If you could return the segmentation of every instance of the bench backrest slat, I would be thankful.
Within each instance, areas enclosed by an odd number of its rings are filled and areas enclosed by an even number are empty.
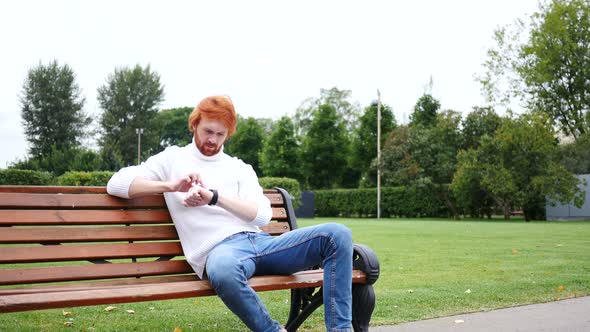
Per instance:
[[[102,279],[117,279],[116,284],[125,284],[125,278],[136,284],[139,278],[159,276],[164,278],[194,274],[185,260],[175,228],[162,195],[156,195],[135,199],[122,199],[108,195],[104,187],[7,186],[0,186],[0,285],[13,285],[69,281],[106,282]],[[273,221],[262,229],[273,235],[284,234],[297,226],[290,200],[283,198],[286,192],[276,189],[263,191],[271,203],[273,211]]]
[[[0,210],[0,226],[5,225],[13,226],[14,225],[85,225],[108,224],[154,224],[171,223],[172,221],[168,210]],[[273,207],[273,220],[287,220],[287,213],[285,208]]]
[[[118,226],[90,227],[47,227],[25,228],[13,228],[3,229],[0,233],[0,242],[5,243],[37,243],[56,242],[60,243],[69,242],[90,242],[113,241],[154,240],[173,240],[178,238],[175,228],[169,224],[162,226],[140,226],[136,227]]]
[[[111,224],[144,223],[146,224],[159,223],[157,224],[173,222],[167,210],[0,210],[0,226],[4,224],[11,225],[58,225]]]

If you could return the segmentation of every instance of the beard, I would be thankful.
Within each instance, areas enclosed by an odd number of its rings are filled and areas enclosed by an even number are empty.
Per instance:
[[[221,148],[222,148],[223,144],[221,144],[218,146],[214,144],[203,142],[197,137],[196,138],[196,144],[198,149],[203,155],[207,156],[211,156],[215,155],[220,152]]]

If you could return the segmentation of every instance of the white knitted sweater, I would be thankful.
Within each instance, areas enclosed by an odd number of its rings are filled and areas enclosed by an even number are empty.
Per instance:
[[[244,231],[259,232],[259,226],[267,225],[273,215],[269,200],[264,195],[256,175],[251,166],[236,158],[229,156],[222,151],[213,156],[204,156],[197,148],[194,141],[184,147],[173,146],[150,158],[139,166],[131,166],[122,169],[113,176],[108,183],[107,190],[109,194],[125,198],[129,197],[129,186],[135,177],[140,176],[150,180],[167,181],[177,179],[193,172],[200,173],[204,187],[211,189],[217,189],[220,196],[234,197],[257,202],[257,215],[254,220],[246,223],[227,211],[217,206],[186,207],[181,204],[187,193],[179,192],[163,193],[178,234],[187,260],[199,277],[203,276],[207,254],[217,244],[225,238],[233,234]]]

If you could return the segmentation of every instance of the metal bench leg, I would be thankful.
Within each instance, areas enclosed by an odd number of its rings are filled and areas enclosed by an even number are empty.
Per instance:
[[[375,294],[372,285],[364,284],[354,284],[352,288],[352,324],[355,332],[369,332],[369,324],[375,305]]]
[[[306,319],[318,308],[323,304],[323,291],[321,287],[316,292],[316,288],[292,289],[291,292],[291,305],[289,318],[284,328],[289,332],[295,332]]]

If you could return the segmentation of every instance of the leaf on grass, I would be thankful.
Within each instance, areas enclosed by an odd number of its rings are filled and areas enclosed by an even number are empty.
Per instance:
[[[155,310],[155,307],[149,307],[149,310]]]
[[[518,250],[514,249],[512,249],[512,254],[517,254],[520,252]]]
[[[558,291],[560,291],[560,292],[565,290],[565,286],[561,285],[558,287]]]
[[[172,331],[175,332],[182,332],[182,329],[179,327],[174,327],[176,328]]]
[[[126,310],[127,313],[131,314],[135,314],[135,311],[133,310]]]
[[[65,316],[71,316],[73,313],[72,312],[62,311],[64,317]]]
[[[64,326],[69,327],[73,325],[73,322],[69,321],[67,321],[63,323]]]
[[[113,306],[109,306],[107,307],[103,310],[108,311],[112,311],[118,308]]]

